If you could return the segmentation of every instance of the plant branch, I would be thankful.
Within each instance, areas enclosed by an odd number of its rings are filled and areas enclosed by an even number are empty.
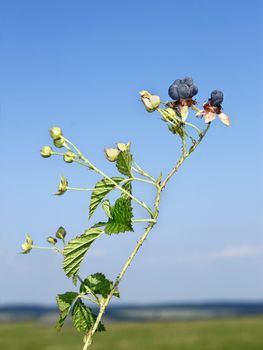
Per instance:
[[[190,147],[188,151],[185,150],[183,145],[182,149],[183,148],[182,154],[180,158],[174,167],[167,176],[161,185],[161,187],[162,191],[165,187],[167,183],[174,174],[178,171],[180,167],[188,156],[193,152],[200,143],[206,134],[210,126],[210,123],[209,123],[204,131],[200,134],[199,138],[194,145]],[[183,140],[182,142],[184,142]]]
[[[198,146],[208,130],[210,125],[208,125],[205,130],[201,133],[199,138],[197,142],[186,152],[186,147],[185,138],[182,139],[182,154],[175,166],[167,176],[161,185],[157,187],[157,191],[155,199],[154,208],[153,219],[154,220],[150,221],[143,234],[137,243],[134,249],[129,257],[125,263],[121,271],[117,277],[111,291],[105,300],[101,305],[100,310],[95,323],[91,330],[90,329],[85,339],[83,350],[87,350],[90,345],[91,347],[92,338],[96,331],[98,327],[106,308],[110,301],[115,291],[125,274],[127,270],[137,253],[140,248],[146,239],[148,235],[154,226],[159,213],[159,206],[161,193],[167,183],[174,174],[178,171],[180,167],[186,159],[196,148]]]
[[[110,177],[103,172],[87,159],[75,145],[67,139],[65,137],[66,142],[68,142],[76,151],[79,157],[84,163],[80,162],[77,163],[81,163],[79,164],[86,166],[95,171],[103,177],[105,178],[115,185],[115,187],[131,198],[149,212],[149,213],[152,217],[153,214],[150,208],[144,202],[140,200],[135,197],[130,193],[123,188]],[[73,160],[76,161],[78,160]]]

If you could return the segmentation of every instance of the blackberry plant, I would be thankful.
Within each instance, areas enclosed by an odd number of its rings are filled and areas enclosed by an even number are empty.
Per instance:
[[[223,92],[216,90],[212,91],[210,98],[204,104],[201,110],[197,107],[197,102],[192,98],[199,92],[191,77],[174,80],[168,91],[171,101],[162,102],[160,97],[145,90],[140,92],[140,99],[148,113],[156,112],[160,114],[162,120],[167,124],[168,128],[181,142],[181,155],[168,174],[153,176],[136,162],[131,152],[131,144],[119,143],[113,148],[104,149],[106,159],[114,164],[119,172],[118,176],[108,175],[99,168],[71,141],[63,133],[60,127],[54,127],[50,129],[50,136],[53,142],[53,146],[44,146],[40,152],[42,157],[47,158],[54,156],[60,157],[67,163],[74,163],[87,168],[97,174],[99,178],[95,185],[90,188],[81,188],[71,187],[67,178],[62,175],[56,195],[62,196],[68,191],[90,191],[89,220],[100,205],[104,211],[104,217],[98,222],[91,225],[80,235],[66,241],[67,233],[64,227],[60,226],[53,236],[47,237],[48,247],[40,247],[35,245],[30,235],[26,235],[26,239],[22,246],[22,253],[27,254],[33,249],[47,249],[61,254],[63,262],[63,269],[67,277],[72,279],[74,290],[57,295],[56,299],[60,314],[56,325],[57,329],[61,328],[68,317],[72,317],[73,324],[78,331],[84,332],[84,343],[83,350],[87,350],[92,344],[94,333],[106,330],[101,320],[109,303],[113,297],[120,297],[118,287],[128,268],[138,251],[157,222],[159,214],[159,206],[162,193],[172,176],[177,173],[184,162],[197,148],[209,130],[211,123],[217,116],[226,125],[230,125],[230,118],[222,112]],[[134,232],[136,223],[145,222],[146,228],[129,256],[114,281],[107,278],[103,273],[99,272],[83,277],[79,272],[81,264],[91,248],[102,235],[114,235],[126,232]],[[136,182],[142,182],[152,187],[155,192],[155,198],[154,203],[148,204],[133,194],[133,186],[136,186]],[[193,123],[189,121],[189,113],[192,109],[197,116],[203,118],[206,125],[202,131]],[[142,218],[135,218],[133,214],[133,207],[135,203],[143,208],[146,216]],[[117,191],[120,195],[114,203],[110,200],[112,191]],[[92,305],[96,305],[97,314],[92,309]]]

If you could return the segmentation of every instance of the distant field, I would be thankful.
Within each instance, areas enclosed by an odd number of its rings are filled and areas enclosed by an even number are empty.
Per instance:
[[[92,350],[246,350],[263,350],[263,318],[243,318],[241,319],[234,319],[203,321],[134,324],[136,323],[110,324],[107,327],[108,331],[97,335]],[[35,323],[28,323],[24,324],[0,324],[0,350],[81,350],[81,335],[69,327],[66,327],[62,332],[58,333],[51,326]]]

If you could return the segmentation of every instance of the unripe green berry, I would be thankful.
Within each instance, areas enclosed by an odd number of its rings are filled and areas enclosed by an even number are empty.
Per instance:
[[[57,239],[51,236],[50,235],[47,239],[47,242],[53,245],[55,245],[57,243]]]
[[[44,146],[40,151],[41,156],[45,158],[47,158],[51,156],[52,155],[52,151],[53,151],[51,147],[49,146]]]
[[[54,147],[60,148],[64,147],[65,143],[65,140],[63,136],[59,137],[61,138],[55,139],[54,138],[53,144],[56,146]]]
[[[76,154],[71,151],[69,151],[65,153],[63,157],[64,161],[68,163],[72,163],[76,157]]]
[[[60,138],[61,136],[62,138],[62,131],[60,127],[52,127],[49,132],[50,132],[50,135],[53,140],[56,140]]]
[[[63,240],[64,239],[66,235],[66,231],[63,227],[59,227],[56,233],[56,237],[59,239]]]

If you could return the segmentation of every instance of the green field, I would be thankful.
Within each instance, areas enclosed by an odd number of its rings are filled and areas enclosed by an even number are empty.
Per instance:
[[[107,327],[108,331],[103,333],[97,334],[92,349],[97,350],[183,350],[263,350],[263,318],[243,318],[241,319],[234,319],[203,321],[156,323],[146,323],[142,324],[128,323],[119,324],[121,323],[109,324]],[[81,335],[69,327],[66,327],[62,332],[58,333],[50,326],[36,323],[18,324],[0,324],[0,350],[7,350],[81,350]]]

